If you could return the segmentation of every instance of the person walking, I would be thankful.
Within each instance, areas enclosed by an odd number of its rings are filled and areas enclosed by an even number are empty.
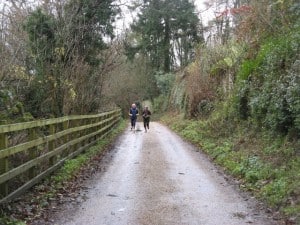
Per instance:
[[[137,117],[139,114],[138,110],[135,103],[134,102],[131,106],[130,111],[129,109],[129,114],[131,121],[131,130],[134,130],[135,132],[135,128]]]
[[[148,106],[145,106],[145,107],[142,114],[143,118],[144,127],[145,129],[145,131],[146,133],[148,128],[149,130],[150,117],[151,113],[149,109],[148,110]]]

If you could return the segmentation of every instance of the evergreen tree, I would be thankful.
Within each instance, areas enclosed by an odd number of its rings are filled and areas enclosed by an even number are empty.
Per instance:
[[[26,99],[25,101],[28,112],[29,111],[36,117],[52,113],[57,116],[62,116],[62,102],[57,98],[56,91],[61,89],[60,82],[56,82],[53,68],[55,67],[55,54],[56,38],[55,34],[56,32],[55,25],[56,21],[55,19],[38,8],[30,14],[24,24],[24,30],[28,33],[29,43],[29,47],[31,54],[30,61],[27,65],[32,72],[33,77],[33,81],[29,89],[26,94]],[[51,102],[49,107],[42,107],[46,101]],[[51,95],[51,101],[46,99]]]
[[[68,47],[68,52],[72,55],[78,55],[84,59],[88,63],[95,66],[99,65],[101,60],[99,58],[99,52],[107,47],[104,40],[104,37],[108,37],[113,38],[113,27],[114,17],[117,12],[116,8],[112,4],[113,0],[70,0],[68,4],[65,7],[64,25],[65,33],[69,35],[65,39],[67,43]]]
[[[127,45],[128,52],[132,57],[135,53],[140,52],[147,56],[152,65],[155,70],[167,72],[175,68],[179,61],[180,66],[186,65],[191,59],[193,52],[193,48],[195,45],[203,40],[200,31],[200,22],[198,17],[195,13],[195,7],[189,0],[144,0],[136,21],[133,23],[131,27],[136,36],[135,40],[138,44],[133,47],[131,44]]]

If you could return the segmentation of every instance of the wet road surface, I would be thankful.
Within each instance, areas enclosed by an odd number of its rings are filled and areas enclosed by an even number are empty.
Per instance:
[[[241,225],[245,224],[264,225],[276,224],[273,220],[259,210],[255,201],[236,189],[235,185],[228,183],[217,169],[209,162],[208,158],[192,146],[185,142],[163,125],[154,122],[150,124],[150,129],[146,134],[143,130],[142,123],[137,124],[140,130],[134,133],[128,129],[118,140],[114,150],[103,160],[108,162],[104,171],[95,176],[95,180],[89,183],[89,189],[86,195],[86,199],[76,207],[64,210],[54,224],[65,225],[186,225]]]

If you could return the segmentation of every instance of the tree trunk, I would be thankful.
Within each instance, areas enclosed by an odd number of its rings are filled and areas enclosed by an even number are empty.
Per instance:
[[[169,17],[166,17],[165,20],[165,26],[164,43],[164,72],[166,72],[166,73],[170,72],[170,30]]]

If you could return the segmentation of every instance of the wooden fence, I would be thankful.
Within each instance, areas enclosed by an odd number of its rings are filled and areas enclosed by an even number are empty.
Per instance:
[[[120,109],[96,115],[72,116],[14,124],[0,125],[0,204],[11,200],[22,194],[27,190],[61,166],[65,160],[70,159],[79,154],[83,151],[97,142],[101,138],[108,134],[119,121],[121,114]]]

